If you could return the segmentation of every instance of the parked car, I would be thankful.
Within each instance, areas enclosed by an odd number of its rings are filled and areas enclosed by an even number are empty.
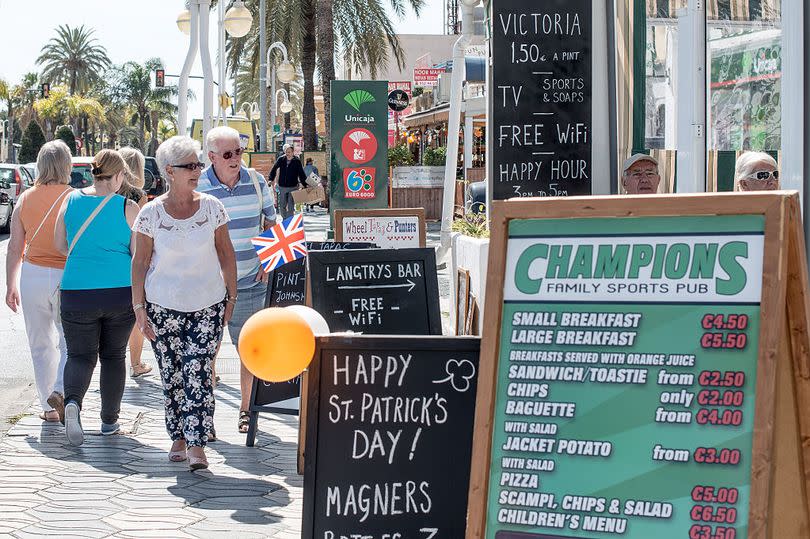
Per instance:
[[[34,184],[34,178],[30,173],[23,165],[17,164],[0,163],[0,181],[9,185],[3,190],[8,195],[11,205],[16,205],[18,199],[21,193]]]
[[[71,187],[79,189],[92,185],[94,181],[91,170],[93,158],[91,157],[72,157],[71,160],[73,165],[70,182]]]
[[[10,233],[11,214],[13,210],[8,193],[5,190],[11,187],[7,182],[0,182],[0,234],[6,234]]]
[[[149,199],[152,199],[163,194],[166,190],[166,185],[158,166],[156,159],[153,157],[145,157],[145,183],[143,188],[147,193]]]
[[[28,171],[32,178],[36,179],[38,175],[38,171],[36,162],[30,162],[32,163],[27,163],[23,165],[26,170]]]

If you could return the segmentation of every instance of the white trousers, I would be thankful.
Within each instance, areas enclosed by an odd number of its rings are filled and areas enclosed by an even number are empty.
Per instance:
[[[23,262],[20,280],[20,298],[33,363],[35,380],[39,399],[44,412],[53,409],[46,401],[52,391],[63,392],[63,373],[66,360],[66,346],[61,321],[59,304],[60,292],[59,286],[61,282],[63,270],[40,266],[27,262]]]

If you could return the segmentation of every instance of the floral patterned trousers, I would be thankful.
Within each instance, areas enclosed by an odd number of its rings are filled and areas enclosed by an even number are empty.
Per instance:
[[[189,313],[167,309],[155,304],[147,303],[147,315],[156,335],[156,340],[151,343],[159,365],[163,387],[166,428],[173,442],[184,438],[188,446],[205,446],[213,429],[213,418],[215,404],[212,375],[212,363],[222,336],[225,305],[224,301],[198,311]]]

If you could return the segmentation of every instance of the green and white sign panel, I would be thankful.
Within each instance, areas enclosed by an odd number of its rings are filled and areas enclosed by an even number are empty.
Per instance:
[[[331,82],[331,161],[330,209],[375,209],[388,207],[388,167],[387,144],[388,114],[387,100],[388,86],[386,81],[366,81],[336,80]]]
[[[747,526],[764,244],[764,216],[730,216],[511,220],[509,226],[489,487],[486,537],[497,539],[580,538],[731,539],[747,537]]]

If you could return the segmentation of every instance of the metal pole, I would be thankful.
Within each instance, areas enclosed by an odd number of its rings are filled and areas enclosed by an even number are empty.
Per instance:
[[[456,173],[459,145],[459,133],[461,126],[461,108],[463,84],[466,77],[465,50],[470,40],[470,34],[473,28],[473,6],[462,5],[462,33],[453,46],[453,70],[451,76],[451,90],[447,137],[447,148],[444,178],[444,185],[440,241],[441,245],[438,257],[442,258],[448,254],[450,249],[450,239],[454,210]]]
[[[266,116],[267,96],[266,74],[267,70],[266,55],[266,0],[260,0],[259,19],[260,17],[260,48],[259,52],[260,60],[260,67],[259,71],[260,81],[260,100],[259,104],[260,110],[260,151],[267,151],[267,120]]]
[[[219,116],[223,125],[227,125],[227,112],[223,105],[221,97],[227,92],[226,87],[225,41],[225,29],[224,25],[225,5],[226,1],[220,1],[218,4],[218,56],[219,86],[219,92],[220,98],[218,99],[219,111]]]
[[[200,18],[200,50],[204,79],[203,102],[203,129],[202,136],[203,156],[207,156],[206,137],[209,130],[211,129],[213,121],[213,73],[209,47],[209,20],[210,0],[198,0],[199,4]]]
[[[272,63],[271,78],[271,95],[273,98],[270,106],[271,110],[271,129],[274,131],[270,138],[271,142],[271,146],[270,151],[275,151],[275,142],[274,140],[276,135],[275,131],[276,117],[276,101],[275,97],[276,91],[276,71],[275,62]]]
[[[189,47],[179,79],[178,96],[178,135],[185,135],[188,124],[188,86],[189,74],[193,65],[197,52],[199,40],[199,22],[197,5],[190,2],[187,5],[190,12],[190,34]]]

